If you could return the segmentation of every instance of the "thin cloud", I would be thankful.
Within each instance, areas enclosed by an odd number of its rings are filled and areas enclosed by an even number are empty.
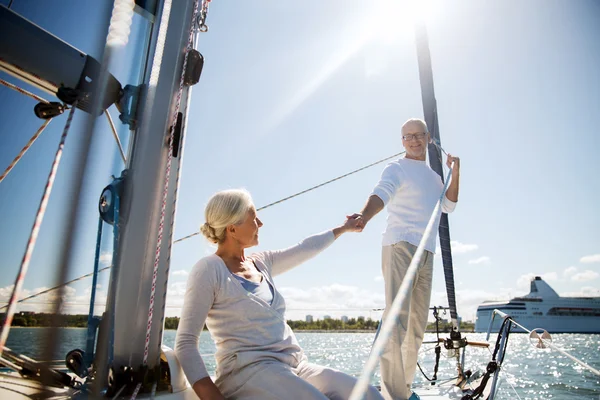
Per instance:
[[[456,294],[457,310],[463,321],[474,321],[477,309],[477,307],[485,301],[503,301],[508,300],[515,291],[514,289],[502,288],[498,288],[496,292],[491,292],[483,290],[457,289]],[[448,306],[447,293],[444,291],[437,291],[432,293],[431,300],[431,306]],[[449,312],[445,315],[440,315],[444,319],[450,319]],[[432,316],[430,315],[429,319],[431,320]]]
[[[177,270],[172,272],[172,276],[180,276],[187,277],[189,275],[188,271],[182,270]]]
[[[100,264],[106,264],[104,265],[111,263],[112,259],[112,252],[110,251],[105,251],[100,254],[99,260]]]
[[[594,280],[600,276],[600,274],[594,271],[590,270],[587,270],[576,274],[571,277],[571,280],[577,282],[585,282],[589,281]]]
[[[577,272],[577,267],[571,266],[567,268],[566,268],[563,274],[565,277],[569,277],[573,275]]]
[[[583,286],[580,291],[574,292],[568,292],[561,294],[562,296],[569,297],[600,297],[600,289],[595,287]]]
[[[462,243],[458,241],[451,241],[451,250],[453,254],[463,254],[471,252],[476,250],[479,248],[477,244],[470,244]],[[436,255],[440,256],[441,254],[441,249],[438,245],[438,247],[436,247]]]
[[[593,254],[595,255],[590,255],[582,257],[580,260],[581,263],[596,263],[600,262],[600,254]]]
[[[558,274],[555,272],[550,272],[541,275],[532,273],[525,274],[520,276],[517,281],[517,287],[520,289],[527,289],[530,287],[530,283],[533,278],[537,276],[541,276],[543,280],[548,281],[558,281]]]
[[[479,245],[475,244],[467,244],[456,241],[451,241],[451,246],[453,253],[458,254],[462,254],[477,250]]]
[[[482,264],[486,265],[491,263],[491,261],[490,257],[487,256],[483,256],[472,260],[469,260],[468,264]]]
[[[329,315],[333,317],[339,317],[343,315],[356,317],[360,315],[374,319],[379,319],[381,316],[381,311],[374,311],[384,308],[385,301],[383,292],[376,292],[363,289],[353,286],[337,284],[332,284],[327,286],[314,287],[306,289],[302,289],[293,287],[284,287],[279,290],[286,300],[287,309],[286,318],[295,319],[304,319],[305,315],[309,314],[315,317],[321,317],[325,315]]]
[[[79,294],[77,290],[69,285],[62,288],[62,307],[60,312],[71,314],[87,314],[89,310],[90,292],[89,288],[84,289],[82,294]],[[59,291],[55,290],[40,295],[25,301],[17,305],[17,312],[23,311],[40,312],[53,312],[55,304],[59,299]],[[0,305],[3,306],[7,304],[10,298],[12,291],[12,285],[6,287],[0,288]],[[32,289],[23,289],[21,293],[20,300],[49,289],[48,287],[39,287]],[[106,300],[106,294],[99,289],[96,294],[96,304],[104,304]]]

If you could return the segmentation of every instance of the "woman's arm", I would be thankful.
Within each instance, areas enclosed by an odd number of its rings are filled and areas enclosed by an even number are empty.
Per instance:
[[[218,286],[215,271],[205,260],[201,260],[192,270],[189,276],[178,328],[176,337],[175,348],[176,355],[188,380],[201,400],[225,399],[210,378],[200,354],[198,347],[200,336],[209,312],[213,305]]]
[[[346,232],[352,232],[362,230],[358,227],[359,221],[351,219],[347,219],[342,225],[325,232],[307,237],[296,245],[283,250],[273,251],[265,253],[265,261],[273,276],[286,272],[315,256],[328,247],[340,236]]]

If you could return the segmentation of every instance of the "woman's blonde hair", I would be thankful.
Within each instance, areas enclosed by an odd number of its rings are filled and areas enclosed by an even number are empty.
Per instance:
[[[216,244],[221,243],[225,240],[226,230],[227,226],[243,222],[246,217],[247,212],[253,208],[254,206],[250,193],[243,189],[231,189],[215,193],[209,200],[205,209],[205,218],[206,222],[200,228],[201,233],[211,242]]]

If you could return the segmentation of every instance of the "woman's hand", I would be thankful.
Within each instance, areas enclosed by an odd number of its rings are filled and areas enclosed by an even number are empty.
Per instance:
[[[364,227],[364,222],[362,218],[358,217],[347,217],[343,225],[333,229],[333,232],[336,239],[342,234],[346,232],[361,232]]]
[[[226,400],[219,390],[210,377],[206,377],[195,382],[192,387],[195,392],[200,399],[205,400]]]

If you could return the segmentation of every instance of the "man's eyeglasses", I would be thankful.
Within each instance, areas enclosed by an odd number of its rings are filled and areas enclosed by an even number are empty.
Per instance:
[[[423,132],[421,133],[411,134],[403,135],[402,138],[406,141],[411,141],[414,139],[420,140],[424,138],[427,134],[428,133]]]

